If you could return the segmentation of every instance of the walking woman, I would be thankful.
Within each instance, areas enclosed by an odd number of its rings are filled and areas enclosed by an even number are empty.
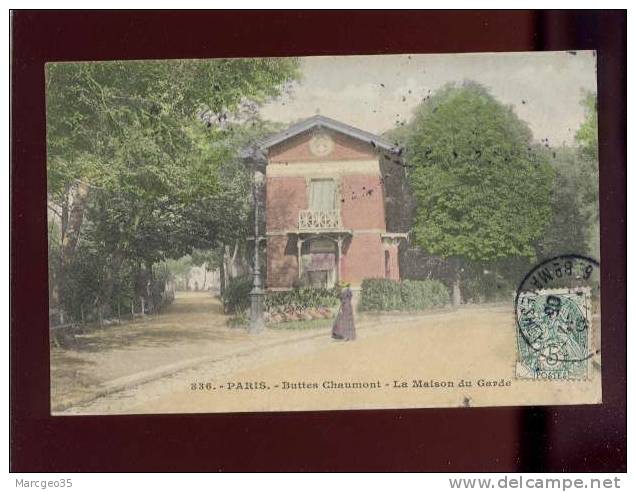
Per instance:
[[[339,340],[343,340],[347,341],[351,340],[355,340],[356,336],[353,314],[352,299],[352,292],[350,288],[350,284],[344,284],[344,287],[341,291],[340,298],[341,304],[337,315],[334,321],[332,329],[332,338]]]

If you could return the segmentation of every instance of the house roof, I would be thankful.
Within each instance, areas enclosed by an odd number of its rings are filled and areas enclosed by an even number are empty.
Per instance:
[[[380,137],[376,135],[321,115],[315,115],[291,126],[285,130],[266,139],[259,145],[264,149],[268,149],[290,138],[314,128],[327,128],[365,142],[370,144],[375,147],[391,152],[399,152],[398,148]]]

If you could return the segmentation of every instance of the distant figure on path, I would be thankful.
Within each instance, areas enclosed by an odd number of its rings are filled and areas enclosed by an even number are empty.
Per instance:
[[[341,303],[339,311],[336,318],[335,318],[332,330],[332,338],[339,340],[343,340],[347,341],[351,340],[355,340],[356,336],[353,313],[352,300],[352,293],[349,284],[345,284],[343,289],[341,291],[340,297]]]

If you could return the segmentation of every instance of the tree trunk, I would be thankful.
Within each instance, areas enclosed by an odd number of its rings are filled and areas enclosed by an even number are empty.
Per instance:
[[[229,250],[229,245],[224,245],[223,263],[224,284],[226,288],[232,275],[231,268],[231,258]]]
[[[66,236],[67,231],[68,227],[69,213],[69,195],[71,187],[66,184],[63,201],[61,207],[61,231],[60,244],[62,244]]]
[[[152,267],[152,263],[146,263],[145,267],[146,273],[146,293],[148,301],[148,310],[150,314],[154,313],[155,307],[153,292],[154,277]]]
[[[451,297],[452,305],[456,307],[462,303],[461,281],[462,263],[461,258],[457,257],[452,257],[447,260],[448,273],[452,280]]]
[[[222,295],[224,294],[227,285],[226,276],[226,272],[225,261],[224,259],[220,262],[219,271],[219,294]]]
[[[79,238],[84,217],[85,208],[87,204],[90,187],[86,182],[78,182],[77,187],[68,189],[72,195],[71,206],[67,205],[69,201],[67,197],[63,206],[61,225],[61,240],[60,265],[54,288],[52,295],[54,302],[57,302],[62,317],[64,316],[62,303],[65,281],[65,272],[71,262],[76,249]]]
[[[60,249],[58,255],[59,262],[57,271],[51,271],[49,290],[50,294],[49,299],[50,303],[50,307],[58,309],[60,318],[64,320],[63,301],[64,271],[70,262],[76,246],[87,200],[88,186],[84,184],[82,188],[78,187],[74,189],[72,185],[66,184],[59,214],[60,220],[60,235],[59,239]],[[69,237],[69,215],[73,216],[71,231],[71,235]],[[74,195],[72,202],[73,208],[70,210],[72,190]],[[49,257],[51,256],[51,252],[49,248]]]
[[[73,194],[72,203],[69,212],[67,225],[62,242],[62,254],[63,264],[68,264],[74,253],[78,242],[82,224],[83,222],[85,209],[88,201],[90,186],[84,182],[79,182]]]
[[[60,260],[58,271],[51,271],[50,287],[50,299],[51,307],[62,310],[61,287],[60,288],[63,276],[61,271],[63,267],[61,255],[62,255],[61,247],[57,259]],[[63,200],[61,205],[60,220],[60,232],[59,243],[61,246],[64,242],[68,225],[69,207],[69,198],[70,186],[66,184]],[[49,257],[51,257],[51,250],[49,247]],[[51,229],[49,229],[49,234],[51,234]],[[49,239],[49,245],[52,243]]]
[[[231,258],[231,277],[234,278],[238,276],[238,274],[236,262],[238,251],[238,242],[235,242],[234,247],[234,249]]]
[[[457,273],[454,279],[452,291],[452,301],[454,306],[458,306],[460,305],[462,301],[461,294],[461,289],[460,282],[459,273]]]
[[[113,298],[115,280],[118,278],[121,265],[123,261],[122,255],[117,250],[113,254],[112,260],[107,270],[102,291],[100,311],[105,317],[110,318],[112,315],[112,296]]]

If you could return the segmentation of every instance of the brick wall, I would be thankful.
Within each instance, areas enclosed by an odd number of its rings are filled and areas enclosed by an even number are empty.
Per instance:
[[[310,152],[309,142],[314,134],[310,130],[280,143],[269,150],[269,162],[286,162],[317,161],[324,160],[324,157],[317,157]],[[377,157],[371,146],[364,142],[329,130],[325,131],[334,140],[334,146],[333,150],[329,155],[329,159],[334,160],[367,159]]]
[[[308,205],[307,190],[306,181],[304,177],[268,177],[266,185],[267,186],[266,199],[266,222],[268,231],[276,231],[293,229],[297,228],[299,212],[300,209],[306,209]]]
[[[289,241],[288,237],[283,235],[277,235],[268,237],[267,244],[267,288],[290,288],[298,276],[296,249],[296,245],[293,241]]]
[[[379,233],[370,233],[355,235],[345,245],[342,263],[342,277],[344,281],[349,282],[354,286],[358,286],[364,278],[380,278],[384,277],[384,250]]]
[[[353,175],[342,176],[340,204],[342,219],[344,228],[351,229],[378,229],[385,231],[384,195],[382,182],[380,176]]]
[[[307,177],[319,175],[321,166],[327,172],[324,166],[330,162],[340,162],[333,177],[337,178],[342,222],[343,228],[354,231],[354,236],[345,241],[341,266],[342,279],[358,287],[363,279],[385,277],[385,248],[381,239],[381,232],[386,231],[384,184],[378,163],[376,175],[372,164],[378,157],[371,145],[344,135],[328,131],[334,141],[333,151],[327,157],[317,157],[312,154],[308,145],[313,133],[307,132],[280,143],[269,151],[269,161],[277,166],[267,178],[266,221],[268,234],[297,229],[299,210],[308,208]],[[268,264],[267,279],[268,288],[291,288],[298,276],[295,238],[284,235],[268,236],[267,251]],[[397,257],[391,250],[390,263],[392,276],[398,274]],[[298,171],[293,171],[294,163],[298,163]],[[307,165],[314,162],[315,166]],[[359,165],[356,169],[356,159]]]

